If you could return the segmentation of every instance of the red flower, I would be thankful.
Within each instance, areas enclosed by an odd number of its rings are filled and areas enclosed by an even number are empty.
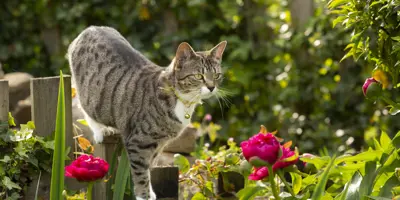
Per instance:
[[[254,167],[254,170],[252,174],[250,174],[248,178],[251,180],[261,180],[267,177],[268,177],[269,174],[268,169],[267,167],[258,167],[260,168]]]
[[[278,156],[280,145],[278,141],[274,135],[270,133],[265,134],[263,133],[257,133],[259,134],[253,136],[246,141],[241,142],[241,147],[243,154],[246,159],[246,160],[250,161],[251,158],[257,158],[267,162],[271,164],[275,163],[278,158]]]
[[[272,168],[274,172],[279,169],[282,169],[295,164],[298,161],[299,157],[297,150],[293,151],[290,150],[291,142],[289,142],[281,146],[282,154],[282,156],[273,164]],[[249,179],[252,180],[261,180],[269,176],[268,168],[266,167],[254,167],[254,169],[253,173],[249,175]]]
[[[88,155],[84,154],[79,157],[75,160],[68,166],[65,167],[65,176],[73,178],[75,178],[79,181],[85,182],[89,182],[101,179],[105,176],[108,171],[109,167],[109,164],[104,160],[98,157],[93,157],[92,155]]]
[[[297,151],[292,151],[290,150],[291,142],[289,142],[281,146],[282,151],[282,155],[278,160],[273,166],[273,170],[282,169],[289,166],[294,164],[298,161],[299,157]]]

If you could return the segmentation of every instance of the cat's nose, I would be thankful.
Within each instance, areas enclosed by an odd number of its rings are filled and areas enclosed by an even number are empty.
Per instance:
[[[215,87],[207,87],[210,91],[211,93],[213,91]]]

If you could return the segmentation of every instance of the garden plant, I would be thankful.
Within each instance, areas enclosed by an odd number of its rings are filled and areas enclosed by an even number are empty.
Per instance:
[[[123,1],[113,3],[93,1],[75,3],[65,2],[36,1],[30,11],[31,1],[18,2],[8,1],[4,4],[4,12],[0,12],[2,33],[0,37],[0,59],[6,72],[26,71],[40,77],[61,74],[55,135],[44,138],[34,134],[35,124],[31,121],[16,128],[11,113],[8,122],[0,123],[0,199],[14,200],[23,198],[28,187],[34,185],[39,187],[42,174],[51,173],[50,199],[91,200],[93,185],[106,181],[107,199],[120,200],[134,196],[129,164],[124,148],[117,148],[111,161],[93,156],[94,147],[89,140],[81,136],[74,137],[80,148],[73,158],[66,156],[72,149],[66,146],[65,92],[62,71],[67,71],[64,51],[52,51],[48,42],[40,42],[45,32],[63,32],[58,41],[59,47],[65,48],[76,34],[88,25],[101,23],[115,26],[136,47],[144,52],[146,56],[160,63],[167,63],[172,57],[174,45],[183,40],[189,41],[195,47],[207,47],[219,40],[227,40],[229,44],[224,57],[225,72],[224,89],[228,98],[212,100],[197,110],[192,123],[199,133],[195,151],[190,154],[194,162],[179,154],[174,155],[174,165],[179,168],[180,197],[184,199],[203,200],[209,199],[342,200],[389,200],[400,199],[400,101],[398,93],[400,66],[400,0],[310,0],[312,7],[306,23],[299,25],[296,12],[305,8],[294,8],[296,0],[232,0],[210,1],[205,0],[187,1],[139,1],[129,4]],[[79,191],[72,191],[63,184],[66,179],[75,179],[86,186]],[[72,160],[71,164],[65,165],[66,160]],[[38,26],[30,25],[37,20]]]

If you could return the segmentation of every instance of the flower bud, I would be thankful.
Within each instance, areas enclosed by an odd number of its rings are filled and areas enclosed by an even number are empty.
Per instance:
[[[380,83],[373,78],[367,78],[362,88],[364,96],[368,98],[369,99],[374,100],[378,99],[381,95],[382,91],[382,87],[381,87]]]

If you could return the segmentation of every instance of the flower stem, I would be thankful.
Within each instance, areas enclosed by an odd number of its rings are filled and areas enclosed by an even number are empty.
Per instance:
[[[272,192],[276,200],[280,200],[280,198],[277,190],[277,186],[276,186],[274,178],[275,178],[275,175],[272,169],[272,166],[267,165],[269,166],[267,166],[269,174],[268,178],[269,176],[269,181],[271,185]]]
[[[387,103],[394,107],[395,108],[400,109],[400,105],[395,102],[389,98],[383,95],[381,97],[382,101],[383,100]]]
[[[87,196],[87,200],[92,200],[92,191],[94,182],[89,182],[88,185],[87,191],[87,195],[85,196]]]
[[[288,183],[285,179],[285,178],[280,170],[279,172],[278,170],[278,175],[288,190],[290,194],[294,197],[296,196],[293,191],[289,184]]]

